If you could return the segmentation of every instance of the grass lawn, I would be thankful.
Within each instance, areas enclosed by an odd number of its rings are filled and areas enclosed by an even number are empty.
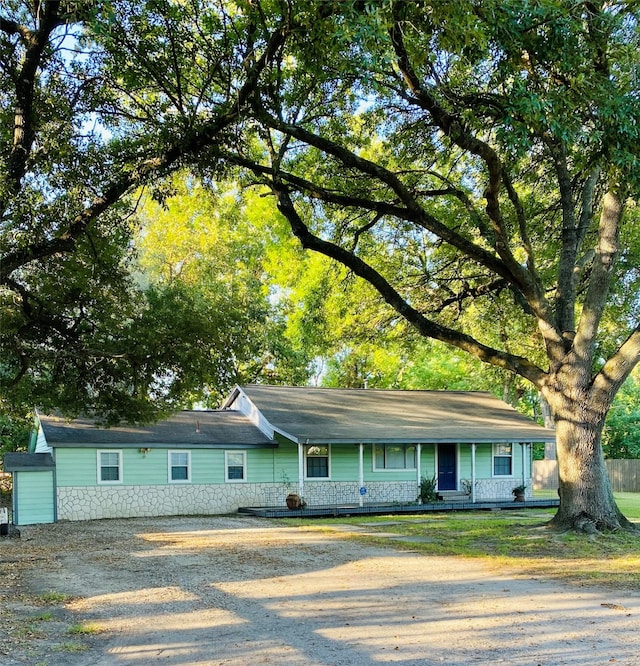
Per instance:
[[[290,519],[286,521],[301,525],[329,527],[333,524],[351,524],[367,528],[368,535],[357,535],[353,538],[382,543],[434,555],[481,558],[491,567],[532,576],[560,579],[577,585],[595,583],[613,587],[640,588],[640,534],[621,533],[597,535],[582,535],[571,533],[558,533],[548,528],[547,524],[555,510],[524,509],[498,512],[451,512],[438,514],[398,515],[328,519]],[[640,493],[616,493],[615,497],[621,510],[630,520],[640,522]],[[396,533],[414,540],[403,542],[375,536],[375,531]]]

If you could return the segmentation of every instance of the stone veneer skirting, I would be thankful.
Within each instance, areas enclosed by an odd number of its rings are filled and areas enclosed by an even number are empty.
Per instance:
[[[84,520],[108,518],[209,514],[210,515],[236,512],[239,506],[256,506],[256,497],[267,495],[273,484],[218,484],[208,485],[178,484],[158,486],[129,486],[59,487],[57,492],[58,520]]]
[[[298,484],[266,483],[227,483],[210,485],[178,484],[155,486],[134,486],[58,487],[57,492],[58,520],[88,520],[92,519],[182,515],[211,515],[237,512],[239,507],[276,507],[285,506],[285,497],[291,492],[299,493]],[[366,484],[366,493],[362,496],[357,482],[305,481],[303,494],[308,506],[359,504],[361,497],[364,504],[399,502],[415,502],[419,493],[416,481],[375,481]],[[511,498],[511,490],[519,481],[512,479],[484,479],[476,481],[476,500],[490,500]],[[527,488],[527,496],[532,496],[530,479]]]
[[[232,513],[242,506],[248,507],[285,506],[285,497],[291,492],[298,492],[298,484],[264,483],[228,483],[208,485],[180,484],[161,486],[129,486],[59,487],[57,491],[58,520],[85,520],[109,518],[204,514],[208,515]],[[318,505],[357,504],[361,497],[359,484],[350,482],[305,482],[304,496],[309,506]],[[367,493],[362,497],[365,503],[415,501],[417,496],[417,486],[415,482],[375,482],[367,485]]]

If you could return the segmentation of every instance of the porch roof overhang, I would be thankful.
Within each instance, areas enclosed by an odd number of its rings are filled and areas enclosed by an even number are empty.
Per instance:
[[[330,389],[311,387],[285,387],[252,385],[237,388],[224,405],[230,409],[241,391],[255,406],[274,431],[296,443],[309,444],[355,444],[502,443],[555,442],[555,432],[539,425],[489,393],[449,391],[415,391],[356,389]]]

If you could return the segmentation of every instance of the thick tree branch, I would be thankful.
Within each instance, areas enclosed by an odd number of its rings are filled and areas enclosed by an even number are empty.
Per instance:
[[[15,84],[16,106],[14,112],[14,132],[13,145],[6,162],[6,177],[8,196],[11,197],[20,191],[22,179],[26,172],[28,159],[31,153],[37,130],[34,109],[34,99],[37,82],[37,74],[42,64],[42,58],[52,33],[62,22],[59,16],[59,2],[50,1],[39,5],[39,23],[37,29],[33,32],[22,26],[14,26],[13,31],[21,36],[25,51],[20,70],[15,73]],[[4,210],[6,205],[5,201],[0,201],[0,210]],[[12,22],[5,22],[9,28]]]
[[[619,194],[610,190],[603,198],[602,210],[600,219],[597,249],[587,291],[574,342],[575,352],[583,359],[591,359],[598,329],[608,297],[618,251],[618,238],[620,221],[622,216],[623,203]]]
[[[640,324],[619,348],[615,354],[610,357],[595,378],[593,385],[593,391],[597,392],[603,397],[598,401],[604,404],[608,404],[634,368],[640,361]]]
[[[473,338],[460,332],[441,325],[428,319],[405,300],[379,272],[352,253],[337,245],[324,240],[312,234],[299,215],[285,187],[275,181],[274,187],[278,208],[288,221],[294,234],[305,248],[318,252],[339,262],[372,285],[389,305],[424,336],[436,339],[463,350],[489,364],[511,371],[528,379],[537,386],[541,386],[545,378],[544,371],[528,360],[484,345]]]
[[[261,56],[255,60],[255,65],[248,73],[244,84],[230,101],[226,109],[221,108],[215,119],[209,123],[204,125],[189,138],[179,137],[175,144],[157,156],[139,163],[136,168],[125,171],[105,187],[101,195],[97,197],[59,233],[54,237],[27,246],[5,254],[0,262],[0,284],[4,282],[15,270],[28,263],[53,255],[73,251],[77,240],[83,235],[90,224],[130,192],[146,183],[154,175],[165,173],[180,166],[185,159],[192,159],[211,147],[217,147],[224,132],[244,113],[249,97],[255,89],[261,74],[269,62],[274,58],[286,36],[287,26],[286,21],[282,28],[273,32]]]
[[[561,248],[558,269],[556,296],[556,320],[558,328],[562,333],[568,347],[572,343],[575,327],[575,306],[576,298],[575,267],[579,249],[577,222],[576,223],[573,186],[570,178],[565,147],[558,141],[547,141],[555,169],[560,195],[560,203],[562,218]]]
[[[447,111],[428,90],[424,88],[412,67],[408,53],[405,47],[401,23],[396,22],[390,30],[390,37],[397,60],[398,67],[412,96],[410,101],[426,111],[440,129],[455,145],[479,157],[486,166],[488,182],[484,192],[487,215],[492,222],[495,235],[494,247],[511,275],[511,280],[523,294],[531,309],[538,319],[541,332],[549,346],[557,346],[560,340],[551,310],[545,297],[543,288],[535,273],[524,268],[515,258],[510,248],[508,236],[505,230],[499,198],[501,187],[505,181],[501,161],[495,150],[487,143],[479,139],[466,129],[463,122],[454,114]],[[524,220],[519,220],[521,226]]]

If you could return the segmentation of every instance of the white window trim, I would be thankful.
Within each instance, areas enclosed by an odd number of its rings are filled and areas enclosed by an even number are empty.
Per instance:
[[[97,481],[98,485],[119,485],[123,484],[123,454],[122,450],[104,449],[100,449],[96,451],[97,475]],[[101,456],[103,453],[114,454],[118,454],[118,480],[102,480],[101,469],[102,471]]]
[[[247,451],[243,450],[225,450],[224,455],[225,482],[230,483],[247,483],[248,479],[247,455]],[[243,478],[241,479],[229,478],[228,472],[229,470],[229,454],[242,455]]]
[[[491,468],[492,478],[501,479],[510,479],[515,477],[514,471],[515,461],[514,456],[514,452],[515,448],[513,442],[502,442],[498,443],[492,443],[492,449]],[[496,452],[496,448],[504,444],[509,444],[511,447],[511,474],[505,475],[495,474],[495,457],[509,457],[504,455],[498,454]]]
[[[179,450],[169,450],[167,453],[168,455],[167,459],[168,463],[168,483],[173,484],[180,484],[191,483],[191,451]],[[187,479],[172,479],[172,469],[175,465],[172,465],[172,454],[184,454],[187,454]]]
[[[312,481],[331,481],[331,444],[322,445],[304,444],[304,479]],[[327,446],[327,469],[328,475],[325,477],[311,477],[307,475],[307,468],[308,470],[307,461],[307,454],[308,448],[312,447],[315,446]],[[315,456],[311,456],[312,458]]]
[[[384,448],[387,445],[381,444],[372,444],[372,470],[375,472],[386,473],[409,472],[417,472],[417,446],[413,444],[389,445],[390,446],[403,446],[405,449],[405,460],[406,458],[406,450],[409,446],[414,448],[414,467],[393,468],[377,467],[376,464],[376,448],[380,447]]]

